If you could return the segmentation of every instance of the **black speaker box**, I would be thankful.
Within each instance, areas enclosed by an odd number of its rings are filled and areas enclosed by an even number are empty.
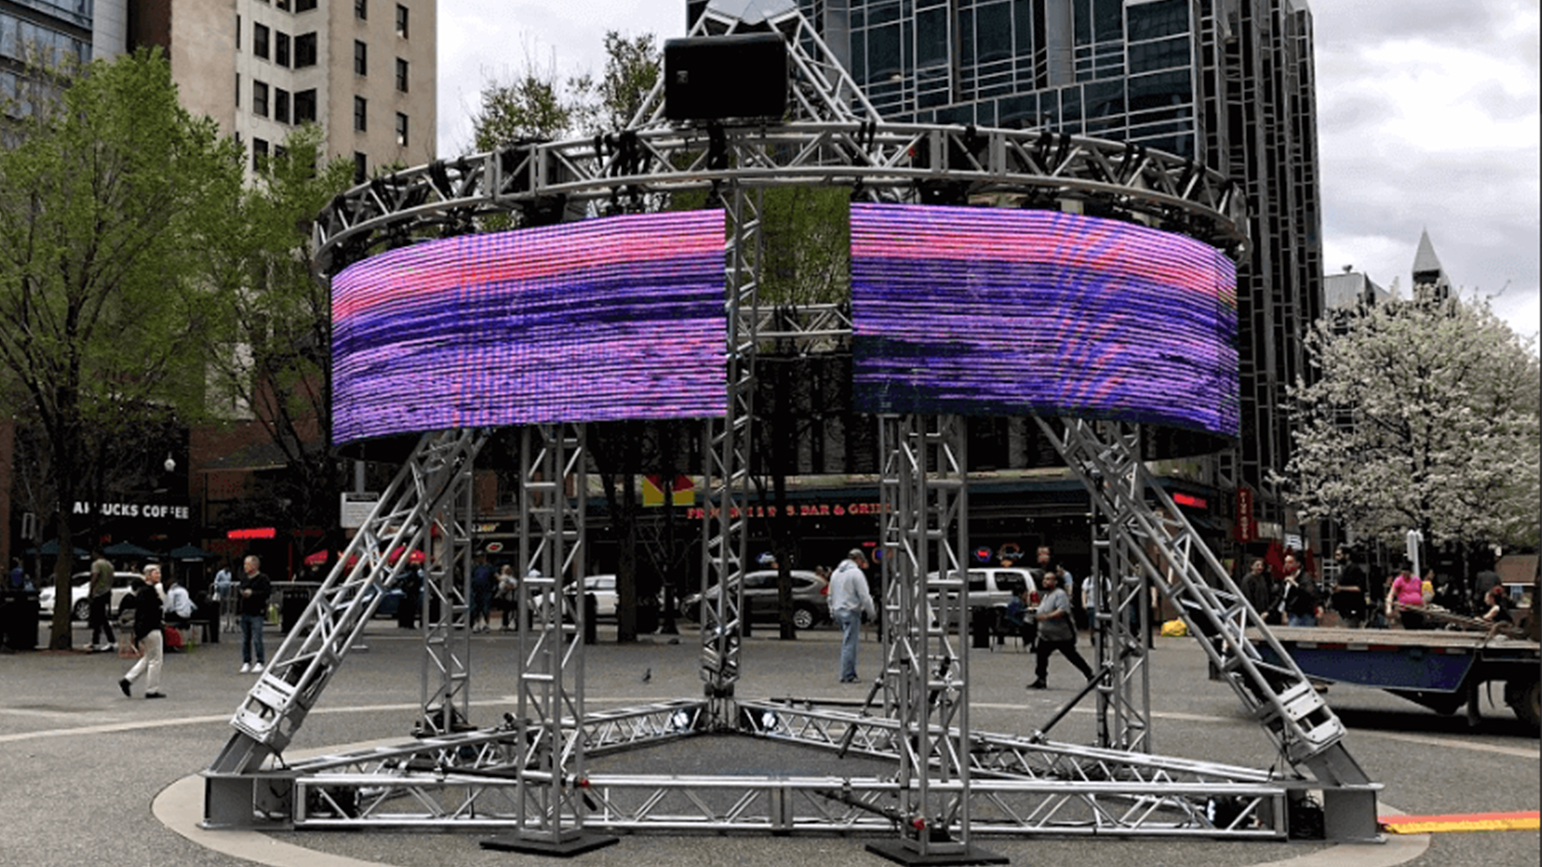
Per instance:
[[[668,39],[664,45],[665,115],[670,120],[719,120],[731,118],[780,118],[786,110],[788,81],[787,51],[782,36],[774,33]]]

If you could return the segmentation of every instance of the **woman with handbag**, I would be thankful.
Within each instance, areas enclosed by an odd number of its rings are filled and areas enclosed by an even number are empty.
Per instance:
[[[1413,574],[1412,563],[1405,559],[1400,566],[1398,575],[1394,579],[1388,593],[1385,604],[1386,613],[1389,618],[1396,612],[1399,616],[1404,629],[1415,630],[1424,628],[1424,616],[1421,610],[1409,610],[1413,608],[1421,608],[1426,603],[1421,580]]]
[[[143,582],[136,592],[134,627],[134,641],[142,656],[118,683],[120,689],[126,697],[132,697],[131,684],[142,676],[147,678],[146,700],[166,697],[160,690],[160,682],[163,657],[163,608],[166,603],[166,596],[161,584],[161,570],[157,564],[145,566]]]

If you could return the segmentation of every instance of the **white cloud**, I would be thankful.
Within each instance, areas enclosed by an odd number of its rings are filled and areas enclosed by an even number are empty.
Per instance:
[[[1350,262],[1384,285],[1400,275],[1405,286],[1420,232],[1427,227],[1443,263],[1455,284],[1490,294],[1506,287],[1496,306],[1519,332],[1537,332],[1542,186],[1539,182],[1539,12],[1536,0],[1335,0],[1313,4],[1325,255],[1329,272]],[[544,67],[553,63],[562,75],[602,71],[604,32],[652,33],[661,40],[684,34],[684,0],[441,0],[439,7],[439,145],[441,155],[454,155],[470,147],[470,119],[488,76],[506,79],[530,59]]]
[[[1535,2],[1446,3],[1435,0],[1400,3],[1341,2],[1314,6],[1325,265],[1330,272],[1351,263],[1384,285],[1399,276],[1405,288],[1420,233],[1426,227],[1443,265],[1454,284],[1489,296],[1502,291],[1494,307],[1520,334],[1538,333],[1539,261],[1539,139],[1538,12]]]

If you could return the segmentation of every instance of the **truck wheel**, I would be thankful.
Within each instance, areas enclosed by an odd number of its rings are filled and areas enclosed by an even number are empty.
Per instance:
[[[1518,682],[1507,682],[1505,689],[1505,700],[1519,719],[1532,728],[1542,727],[1542,681],[1533,680]]]

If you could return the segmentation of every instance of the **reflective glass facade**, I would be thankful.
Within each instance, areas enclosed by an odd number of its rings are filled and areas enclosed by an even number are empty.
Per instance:
[[[1267,530],[1285,518],[1268,478],[1271,470],[1282,470],[1290,456],[1286,387],[1309,373],[1303,346],[1304,333],[1322,310],[1322,273],[1311,13],[1305,0],[798,0],[801,11],[888,120],[1051,130],[1133,143],[1187,157],[1224,173],[1246,193],[1254,251],[1238,270],[1239,351],[1242,419],[1238,447],[1218,460],[1221,485],[1245,484],[1257,491],[1255,519]],[[687,25],[701,15],[707,0],[686,0]]]
[[[1307,372],[1302,337],[1321,310],[1322,277],[1311,14],[1304,0],[800,0],[800,6],[882,114],[892,120],[1051,130],[1139,144],[1199,161],[1226,174],[1246,191],[1255,250],[1238,274],[1242,411],[1241,439],[1224,475],[1261,491],[1259,521],[1283,519],[1267,479],[1270,469],[1283,469],[1290,452],[1285,388]]]

